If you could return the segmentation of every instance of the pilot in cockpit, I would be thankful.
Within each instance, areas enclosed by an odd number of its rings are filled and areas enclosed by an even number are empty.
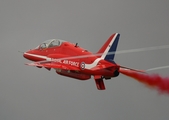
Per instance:
[[[60,41],[55,39],[52,41],[51,42],[48,47],[59,46],[60,45]]]
[[[63,41],[64,43],[64,40],[52,39],[50,40],[45,41],[40,45],[40,49],[44,49],[56,46],[60,46]]]

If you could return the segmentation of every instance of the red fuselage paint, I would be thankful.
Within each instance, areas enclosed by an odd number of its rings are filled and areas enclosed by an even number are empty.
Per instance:
[[[70,77],[75,78],[82,80],[86,80],[91,78],[91,75],[100,75],[108,77],[114,77],[114,71],[119,69],[119,65],[115,64],[109,62],[104,60],[100,60],[97,64],[97,68],[96,66],[92,66],[94,67],[90,69],[84,68],[86,69],[82,69],[82,63],[84,63],[84,67],[87,64],[92,64],[95,60],[99,58],[98,56],[92,55],[92,53],[80,47],[68,42],[63,42],[60,46],[56,46],[48,48],[43,48],[45,49],[40,48],[40,45],[38,48],[30,50],[26,52],[25,52],[23,56],[27,59],[31,60],[32,61],[41,61],[49,59],[51,60],[55,60],[56,64],[61,64],[64,66],[71,66],[79,68],[79,71],[74,71],[70,72],[69,70],[59,70],[63,72],[56,71],[58,74]],[[108,69],[103,69],[104,65],[107,65],[114,66]],[[91,57],[86,57],[78,58],[78,56],[85,56],[88,55]],[[67,60],[63,58],[68,58],[69,59]],[[70,59],[69,58],[71,57],[75,57]],[[76,59],[76,55],[77,57]]]

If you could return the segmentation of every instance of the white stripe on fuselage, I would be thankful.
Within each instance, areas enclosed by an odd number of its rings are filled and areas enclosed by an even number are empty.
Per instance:
[[[106,56],[112,45],[115,39],[118,34],[117,32],[109,44],[104,52],[100,58],[95,59],[95,61],[93,63],[89,64],[85,64],[85,69],[90,69],[94,67],[98,64],[100,60],[103,60]],[[31,56],[40,58],[45,59],[48,61],[52,60],[51,59],[51,58],[45,56],[33,54],[27,53],[23,53],[30,56]]]
[[[85,68],[88,69],[90,69],[96,66],[101,59],[102,61],[102,58],[97,58],[93,63],[89,64],[85,64]]]
[[[23,54],[28,55],[34,57],[40,58],[48,60],[49,58],[45,56],[34,54],[24,52],[26,53]]]

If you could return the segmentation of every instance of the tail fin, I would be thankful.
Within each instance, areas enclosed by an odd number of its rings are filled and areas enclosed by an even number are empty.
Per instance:
[[[99,53],[103,53],[101,57],[100,55],[100,57],[108,61],[113,61],[114,59],[115,53],[114,53],[116,50],[120,36],[121,35],[117,33],[113,33],[115,34],[112,34],[109,38],[101,48],[98,52]],[[112,54],[110,54],[111,51]]]

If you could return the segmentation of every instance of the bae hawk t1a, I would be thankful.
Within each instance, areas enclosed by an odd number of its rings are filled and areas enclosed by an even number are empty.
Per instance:
[[[52,39],[45,41],[37,47],[28,51],[23,54],[24,57],[29,60],[34,61],[33,63],[29,63],[26,65],[35,66],[39,68],[45,68],[49,70],[53,69],[55,70],[57,74],[68,77],[74,78],[80,80],[88,80],[93,76],[94,79],[98,90],[105,90],[104,80],[107,80],[118,76],[120,71],[119,70],[121,69],[139,72],[144,72],[142,71],[133,69],[121,66],[114,61],[115,53],[118,43],[120,36],[121,35],[117,33],[113,33],[100,49],[97,53],[94,54],[85,49],[81,48],[76,42],[76,44],[70,43],[70,42],[58,39]]]

